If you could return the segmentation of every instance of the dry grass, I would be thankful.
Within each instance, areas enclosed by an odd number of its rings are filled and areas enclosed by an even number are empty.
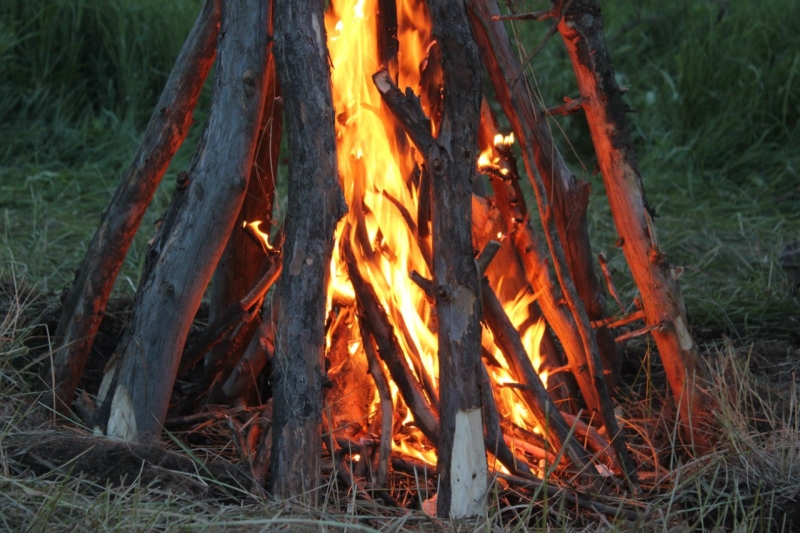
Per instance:
[[[190,447],[181,433],[167,440],[167,452],[107,443],[73,421],[56,419],[33,390],[35,353],[49,353],[31,349],[42,307],[19,280],[3,286],[0,368],[0,528],[12,531],[67,530],[71,531],[164,530],[452,531],[521,531],[528,530],[591,531],[612,529],[626,531],[726,530],[735,531],[789,531],[800,526],[797,500],[800,489],[800,425],[797,414],[798,398],[794,377],[800,363],[796,348],[774,343],[738,348],[728,341],[706,348],[712,380],[707,386],[715,404],[721,438],[714,452],[695,458],[678,438],[671,405],[657,361],[645,360],[644,369],[621,396],[621,416],[631,435],[631,448],[643,474],[643,493],[635,498],[619,497],[618,504],[641,513],[638,521],[613,520],[600,514],[577,510],[557,498],[549,500],[496,484],[491,492],[489,517],[476,524],[448,524],[417,511],[407,511],[357,499],[333,482],[322,487],[323,502],[318,509],[282,504],[249,494],[242,479],[233,446],[223,430],[207,429],[214,444]]]

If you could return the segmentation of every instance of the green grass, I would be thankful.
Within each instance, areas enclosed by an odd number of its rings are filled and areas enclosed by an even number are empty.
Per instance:
[[[111,3],[100,0],[10,0],[0,4],[0,85],[0,236],[0,262],[13,266],[44,292],[59,292],[72,281],[72,272],[79,263],[102,213],[126,168],[175,59],[199,11],[200,0],[161,2],[153,0],[123,0]],[[176,171],[187,166],[198,134],[195,130],[175,160],[143,226],[143,232],[132,249],[117,288],[130,291],[141,263],[142,244],[152,235],[151,225],[168,200]],[[205,93],[196,116],[201,124],[209,96]]]
[[[800,36],[791,29],[800,23],[800,5],[792,1],[775,2],[765,5],[744,1],[681,1],[604,2],[606,33],[619,85],[630,89],[625,99],[637,112],[628,116],[648,199],[660,216],[655,220],[661,244],[672,265],[685,267],[681,283],[692,323],[709,334],[749,338],[756,336],[800,340],[797,318],[800,307],[776,259],[785,245],[800,238],[800,100]],[[621,274],[628,271],[621,254],[614,246],[615,236],[599,175],[592,175],[596,162],[583,116],[576,115],[558,120],[562,150],[580,176],[592,182],[593,192],[589,215],[593,246],[608,253],[611,263]],[[563,96],[578,97],[568,58],[557,36],[532,63],[541,98],[548,107],[559,105]],[[550,21],[515,24],[518,37],[530,51],[539,41]],[[630,299],[636,291],[626,275],[615,280]],[[527,7],[543,9],[542,1]]]

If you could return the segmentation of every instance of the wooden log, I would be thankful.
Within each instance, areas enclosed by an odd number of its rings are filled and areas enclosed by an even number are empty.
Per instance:
[[[484,364],[481,364],[481,386],[484,422],[484,436],[486,449],[495,456],[510,473],[527,477],[533,475],[528,464],[516,458],[506,442],[501,429],[498,411],[492,390],[492,383]]]
[[[221,36],[214,99],[206,129],[182,204],[151,274],[139,284],[139,299],[129,326],[131,332],[125,344],[119,348],[120,360],[119,380],[112,400],[107,432],[109,436],[128,441],[143,441],[156,439],[160,436],[185,339],[193,318],[239,212],[247,186],[263,106],[266,59],[268,44],[265,30],[268,4],[265,0],[229,1],[223,3]]]
[[[256,378],[264,369],[267,363],[274,356],[276,326],[280,310],[279,297],[274,295],[271,305],[267,305],[263,313],[262,320],[257,333],[250,342],[241,359],[222,385],[221,392],[229,402],[241,396],[256,384]]]
[[[480,383],[481,321],[480,283],[472,250],[472,193],[478,153],[477,142],[483,74],[477,47],[473,39],[463,0],[429,0],[428,4],[432,25],[432,33],[441,54],[445,88],[442,123],[437,132],[435,150],[424,154],[431,168],[433,260],[433,276],[436,287],[435,307],[438,321],[438,346],[441,432],[437,451],[440,489],[437,494],[437,516],[459,520],[487,514],[488,469],[483,438]]]
[[[712,441],[707,433],[710,417],[705,397],[697,381],[704,379],[704,372],[696,345],[689,331],[686,312],[679,286],[659,245],[652,219],[651,209],[647,203],[633,146],[624,116],[628,109],[622,100],[622,93],[617,84],[604,36],[600,4],[598,0],[575,0],[567,7],[559,28],[573,65],[603,180],[622,249],[643,300],[646,326],[657,326],[652,332],[681,415],[681,427],[685,439],[700,450],[709,450]],[[563,6],[563,1],[557,1],[555,6]]]
[[[314,0],[286,0],[275,4],[275,55],[278,75],[283,93],[289,153],[289,187],[282,275],[279,284],[281,307],[272,377],[273,395],[273,447],[270,473],[271,493],[278,499],[294,498],[311,505],[316,505],[320,480],[322,385],[324,366],[325,291],[333,247],[333,235],[337,223],[347,210],[338,177],[329,58],[322,3]]]
[[[496,239],[497,230],[503,234],[499,260],[492,263],[486,272],[492,287],[500,300],[506,302],[511,300],[526,290],[541,294],[542,286],[534,290],[528,281],[536,272],[526,268],[521,259],[522,251],[516,248],[517,240],[513,237],[519,225],[527,225],[526,231],[531,231],[527,217],[528,208],[521,190],[515,160],[507,157],[513,155],[510,150],[504,150],[501,155],[494,142],[501,130],[485,97],[481,103],[481,121],[478,133],[478,144],[484,151],[488,146],[500,161],[508,173],[504,175],[492,160],[489,167],[477,169],[488,175],[494,194],[492,204],[499,214],[499,227],[491,236]],[[562,409],[577,411],[577,385],[574,377],[569,371],[549,375],[547,382],[547,391]],[[558,368],[567,364],[563,350],[556,345],[551,328],[546,328],[539,347],[546,368]],[[538,302],[532,302],[528,307],[530,324],[542,318],[542,309]],[[560,296],[548,294],[551,303],[557,301]],[[502,284],[497,283],[502,277]],[[475,215],[473,210],[473,225]]]
[[[591,461],[587,453],[576,440],[569,438],[570,428],[548,394],[538,375],[533,367],[521,341],[519,333],[513,326],[499,301],[485,278],[482,284],[482,296],[485,322],[492,332],[495,342],[502,352],[510,366],[513,373],[519,382],[524,385],[523,396],[537,422],[556,452],[564,448],[569,459],[587,481],[592,481]]]
[[[608,432],[618,460],[632,491],[638,491],[638,484],[636,480],[635,467],[628,452],[624,435],[617,421],[596,338],[591,328],[588,314],[575,285],[557,227],[556,218],[559,209],[551,202],[550,188],[545,185],[541,175],[528,171],[535,195],[546,239],[551,255],[552,263],[567,305],[574,318],[576,328],[580,336],[588,364],[591,381],[596,392],[601,419]],[[481,0],[482,4],[476,0],[472,0],[471,5],[485,5],[488,0]],[[530,143],[524,143],[523,152],[532,151]],[[476,21],[475,27],[485,32],[487,26],[480,26],[480,21]],[[492,2],[492,7],[497,10],[496,3]]]
[[[483,61],[494,87],[497,98],[509,120],[522,149],[523,158],[528,175],[531,180],[538,174],[544,182],[552,210],[551,215],[564,248],[568,268],[582,302],[591,320],[602,320],[605,312],[605,296],[594,268],[586,220],[586,212],[589,196],[589,184],[576,178],[564,161],[556,146],[544,112],[539,106],[527,78],[523,75],[517,80],[520,64],[514,53],[503,23],[494,19],[500,14],[495,0],[467,0],[467,7]],[[613,389],[621,362],[619,353],[610,333],[601,330],[596,337],[607,374],[609,388]]]
[[[223,339],[242,323],[246,316],[254,311],[253,307],[260,302],[268,291],[278,278],[282,269],[280,257],[276,257],[257,281],[247,294],[243,295],[240,300],[234,302],[215,318],[200,335],[197,339],[185,348],[177,375],[181,375],[190,369],[207,353],[213,348],[221,343]]]
[[[393,427],[393,404],[389,386],[380,363],[377,357],[370,334],[364,336],[362,328],[362,341],[369,365],[369,372],[373,378],[379,394],[381,411],[381,426],[380,441],[378,449],[379,455],[377,468],[374,477],[373,485],[377,487],[386,487],[388,472],[389,461],[391,454]]]
[[[266,233],[270,233],[282,127],[282,107],[273,54],[269,53],[266,70],[266,94],[259,132],[259,138],[251,170],[247,193],[235,225],[213,277],[209,297],[209,321],[213,321],[248,293],[262,272],[262,268],[268,258],[264,252],[262,242],[253,239],[244,229],[247,223],[261,220],[260,229]],[[267,34],[272,36],[272,13],[269,14]],[[248,344],[251,338],[244,338]]]
[[[58,412],[65,414],[69,411],[80,377],[89,355],[93,341],[102,320],[110,294],[129,247],[147,208],[174,155],[188,133],[194,108],[216,54],[220,15],[220,0],[206,0],[195,24],[178,57],[132,162],[106,210],[62,306],[62,312],[55,335],[58,344],[53,356],[53,369],[45,368],[42,375],[44,382],[53,385],[53,405]]]
[[[477,144],[477,123],[473,125],[473,145],[468,144],[464,120],[468,115],[454,119],[459,113],[449,110],[447,95],[441,138],[450,141],[450,147],[440,146],[430,133],[430,122],[423,112],[418,100],[408,88],[405,96],[394,84],[384,69],[372,77],[384,101],[422,154],[431,173],[433,220],[435,296],[438,322],[440,390],[442,394],[451,394],[446,405],[440,396],[440,407],[448,412],[448,429],[442,428],[439,439],[448,439],[448,444],[443,447],[441,441],[437,447],[440,471],[445,472],[441,478],[437,500],[437,515],[461,519],[485,512],[486,470],[485,447],[477,432],[482,424],[481,401],[477,368],[472,362],[473,343],[477,342],[474,355],[480,364],[480,308],[480,294],[472,288],[471,275],[477,280],[477,268],[472,257],[471,188]],[[450,80],[445,68],[446,83],[451,89],[460,82]],[[469,267],[462,264],[463,253],[469,257]],[[469,72],[469,67],[461,64],[461,72]],[[457,430],[459,434],[456,448],[453,440]]]
[[[599,408],[599,402],[596,391],[592,382],[586,355],[582,341],[576,327],[574,318],[567,308],[561,304],[561,295],[550,273],[549,260],[543,251],[543,247],[533,230],[530,222],[525,198],[520,187],[515,161],[509,158],[503,167],[508,173],[493,172],[489,174],[497,205],[506,222],[518,254],[524,265],[528,281],[535,293],[539,295],[537,301],[543,315],[563,346],[570,368],[590,412],[596,412]],[[494,120],[486,103],[482,126],[484,130],[495,131]]]
[[[360,273],[348,237],[343,237],[341,244],[347,267],[348,274],[352,283],[357,300],[360,323],[364,325],[362,335],[373,338],[378,348],[378,354],[385,364],[405,403],[411,411],[417,426],[428,439],[436,446],[438,442],[440,430],[438,413],[426,398],[421,385],[414,377],[401,349],[385,311],[381,306],[373,288],[364,280]],[[348,236],[348,227],[342,234]]]

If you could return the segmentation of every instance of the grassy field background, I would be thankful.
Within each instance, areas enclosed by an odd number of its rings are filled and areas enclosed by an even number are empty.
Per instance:
[[[777,258],[788,243],[800,240],[800,126],[800,3],[790,0],[761,3],[742,0],[604,1],[606,34],[620,85],[629,87],[628,103],[638,112],[628,116],[648,197],[660,216],[655,221],[661,243],[671,263],[685,268],[681,283],[693,326],[700,339],[713,344],[724,335],[737,346],[766,341],[800,344],[800,302]],[[0,278],[6,286],[25,284],[51,302],[68,286],[105,207],[130,160],[167,75],[200,6],[199,0],[6,0],[0,4],[0,241]],[[615,235],[582,116],[576,115],[555,121],[562,149],[580,176],[591,181],[590,229],[597,251],[606,251],[617,271],[616,282],[628,302],[635,293],[620,252],[613,246]],[[197,125],[169,170],[115,287],[118,294],[132,294],[154,220],[167,204],[176,173],[187,166],[200,131]],[[572,71],[561,43],[556,37],[532,63],[542,100],[550,107],[577,95]],[[13,300],[13,290],[4,290],[1,351],[8,360],[22,348],[24,306]],[[527,21],[512,26],[520,43],[532,50],[548,26]],[[206,90],[195,118],[201,126],[210,100]],[[517,5],[520,11],[546,8],[544,1]],[[25,389],[5,373],[3,388]],[[142,495],[135,491],[124,496],[141,502]]]
[[[789,0],[760,5],[742,0],[663,3],[651,0],[635,3],[612,1],[604,3],[607,35],[620,85],[629,87],[628,102],[638,113],[629,116],[648,197],[660,216],[655,222],[669,261],[686,269],[681,283],[695,327],[738,337],[798,338],[798,304],[776,259],[784,245],[800,238],[800,127],[800,37],[794,30],[800,22],[800,5]],[[109,4],[95,0],[7,0],[0,8],[0,163],[1,267],[8,276],[10,268],[46,293],[60,292],[70,281],[103,210],[128,163],[173,62],[199,8],[199,1],[123,0]],[[591,144],[581,116],[561,120],[563,152],[572,157],[573,167],[594,185],[590,216],[594,245],[608,254],[619,272],[620,289],[632,296],[623,259],[613,245],[615,236],[594,164]],[[555,38],[533,64],[543,102],[552,107],[565,96],[576,97],[573,75],[561,43]],[[150,237],[149,225],[167,202],[175,173],[188,165],[198,131],[194,131],[172,166],[117,287],[130,292],[141,262],[142,243]],[[520,40],[532,49],[546,26],[528,22],[514,27]],[[196,118],[201,125],[209,99],[207,90]]]

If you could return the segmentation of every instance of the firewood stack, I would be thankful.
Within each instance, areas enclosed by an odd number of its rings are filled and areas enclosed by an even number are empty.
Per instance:
[[[660,249],[625,121],[625,110],[603,36],[598,0],[557,0],[547,12],[501,16],[495,0],[334,0],[327,10],[312,0],[207,0],[180,55],[129,170],[108,207],[64,304],[52,366],[42,372],[58,412],[68,413],[119,269],[157,186],[188,130],[199,93],[213,61],[217,61],[212,107],[191,168],[179,174],[174,197],[151,243],[129,323],[96,399],[81,395],[81,416],[111,437],[131,441],[159,440],[168,412],[186,418],[210,403],[253,404],[258,375],[269,378],[269,412],[250,442],[255,491],[265,486],[274,497],[316,503],[323,445],[338,466],[338,474],[353,490],[381,495],[391,470],[409,461],[435,462],[438,475],[437,515],[457,519],[485,514],[490,473],[517,485],[541,487],[541,478],[564,480],[596,492],[638,492],[637,470],[613,406],[620,365],[618,343],[638,334],[654,336],[679,410],[684,441],[702,451],[710,446],[699,359],[675,276]],[[630,309],[608,317],[604,284],[616,296],[609,275],[598,275],[586,228],[589,185],[572,174],[556,147],[547,120],[554,113],[584,113],[588,122],[621,247],[640,293]],[[575,70],[580,97],[550,111],[540,106],[525,71],[538,49],[521,63],[514,54],[502,18],[542,19],[551,26],[543,42],[560,33]],[[288,144],[288,201],[283,222],[272,216],[282,132]],[[208,328],[186,343],[192,322],[207,290],[211,307]],[[522,188],[521,169],[532,185],[542,229],[535,228]],[[176,378],[194,375],[190,392],[175,396]],[[576,504],[613,514],[615,510],[573,495]],[[501,132],[496,115],[501,109],[513,132]],[[351,469],[343,459],[358,450],[357,466]],[[634,329],[623,336],[614,333],[621,325]],[[483,94],[486,75],[495,93]]]

